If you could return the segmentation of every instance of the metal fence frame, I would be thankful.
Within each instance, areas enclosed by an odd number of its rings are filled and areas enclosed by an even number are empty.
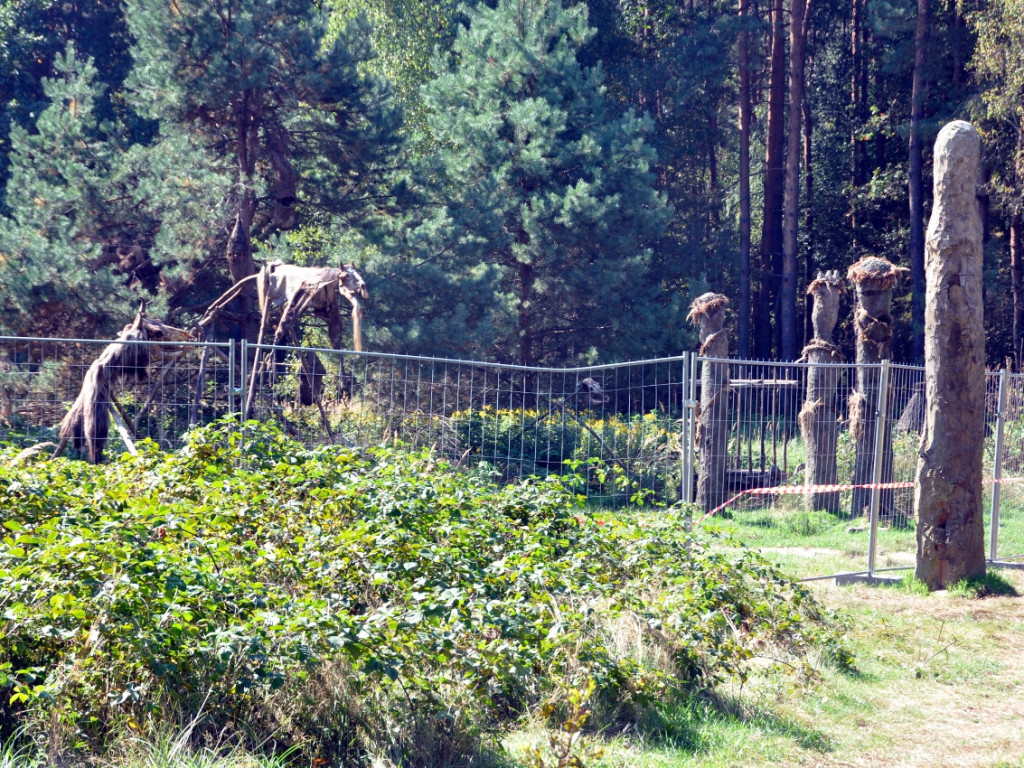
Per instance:
[[[566,368],[530,367],[441,358],[253,344],[242,342],[126,342],[185,350],[179,359],[202,356],[198,366],[183,363],[169,386],[175,394],[169,399],[156,395],[169,368],[149,388],[147,400],[137,391],[133,396],[134,413],[165,409],[151,419],[162,424],[161,443],[174,449],[187,429],[215,417],[243,411],[254,353],[276,360],[253,395],[253,412],[261,417],[293,415],[282,394],[305,374],[286,358],[316,354],[321,386],[333,393],[320,398],[321,428],[312,417],[301,416],[295,433],[308,443],[409,438],[408,421],[419,431],[408,441],[414,445],[456,445],[463,458],[475,449],[462,421],[477,419],[480,430],[509,435],[504,456],[497,445],[472,457],[499,465],[512,476],[569,459],[587,460],[595,455],[629,470],[650,459],[647,443],[653,441],[661,470],[674,461],[672,493],[679,499],[693,499],[699,462],[695,447],[700,406],[700,366],[707,364],[727,365],[732,385],[725,410],[730,443],[737,449],[729,473],[753,479],[766,472],[766,441],[771,433],[773,465],[781,439],[785,465],[791,441],[799,439],[798,412],[804,401],[808,364],[703,358],[690,352],[669,358]],[[54,436],[53,414],[69,406],[88,364],[110,340],[21,337],[0,337],[0,439],[11,438],[10,414],[50,413],[49,424],[24,424],[20,436],[24,442]],[[986,422],[991,456],[986,479],[992,483],[988,560],[995,565],[1024,560],[1024,554],[1005,551],[1000,532],[1024,527],[1004,501],[1015,480],[1024,479],[1024,376],[1004,370],[987,374]],[[922,386],[923,368],[884,362],[876,367],[879,397],[874,412],[860,418],[886,418],[887,430],[875,429],[867,523],[866,575],[871,578],[884,569],[877,567],[878,539],[886,490],[878,486],[895,479],[893,466],[883,466],[886,441],[892,442],[899,416]],[[837,430],[848,430],[851,417],[849,399],[859,365],[835,365]],[[759,491],[761,498],[777,493],[800,494],[807,481],[787,465],[772,489]],[[350,435],[332,433],[331,419],[350,418],[357,427]],[[44,371],[53,381],[51,393],[33,391],[32,378]],[[584,381],[596,382],[605,401],[579,388]],[[611,503],[601,486],[584,487],[596,500]],[[746,491],[721,508],[741,510]],[[542,430],[554,454],[540,457]],[[759,441],[759,467],[752,458],[754,440]],[[381,419],[376,432],[369,428],[371,417]],[[841,476],[837,482],[847,487],[850,478]],[[647,479],[637,470],[641,489]],[[321,403],[330,400],[331,414]],[[849,519],[862,517],[850,509]]]

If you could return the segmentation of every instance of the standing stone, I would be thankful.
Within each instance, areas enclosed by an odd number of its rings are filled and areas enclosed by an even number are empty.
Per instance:
[[[934,149],[934,203],[926,237],[925,269],[927,285],[925,315],[926,408],[914,496],[917,519],[917,576],[932,589],[947,587],[964,578],[985,574],[984,524],[982,502],[982,468],[985,400],[984,359],[982,229],[976,198],[979,139],[970,123],[955,120],[940,131]]]
[[[728,363],[706,359],[702,364],[700,408],[696,438],[699,455],[699,472],[696,501],[707,513],[727,501],[726,464],[727,457],[729,389]],[[724,327],[729,299],[722,294],[705,293],[693,302],[687,319],[698,326],[701,345],[699,353],[702,357],[725,360],[729,353],[728,333]]]
[[[855,286],[857,301],[854,320],[857,372],[856,388],[849,399],[850,430],[855,442],[855,461],[852,482],[859,487],[873,482],[875,461],[882,461],[881,482],[891,482],[893,474],[893,457],[889,413],[878,414],[881,391],[881,361],[891,359],[893,331],[893,319],[890,313],[893,290],[908,270],[897,267],[884,258],[866,256],[850,267],[846,276]],[[857,515],[866,514],[870,505],[872,489],[860,487],[852,491],[852,514]],[[879,519],[892,518],[894,509],[894,495],[892,490],[880,491]],[[876,460],[876,432],[879,428],[883,430],[882,454]]]
[[[805,449],[806,481],[813,485],[832,485],[838,483],[836,450],[839,426],[834,401],[841,369],[835,366],[845,360],[832,340],[832,334],[838,318],[839,302],[843,287],[838,272],[833,272],[821,273],[809,286],[807,292],[813,299],[812,322],[815,335],[803,351],[802,358],[810,363],[807,376],[807,397],[798,418]],[[839,508],[839,493],[835,491],[817,491],[805,495],[805,502],[810,509],[837,512]]]

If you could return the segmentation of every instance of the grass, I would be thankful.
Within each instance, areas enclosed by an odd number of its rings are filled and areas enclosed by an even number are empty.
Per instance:
[[[294,763],[289,762],[290,752],[274,755],[260,755],[247,751],[236,745],[214,744],[200,748],[190,747],[191,728],[187,727],[177,732],[165,731],[152,740],[128,739],[115,751],[113,756],[103,761],[103,768],[286,768]],[[12,741],[6,744],[0,743],[0,768],[42,768],[50,763],[35,755],[24,743]]]
[[[956,766],[960,768],[1024,768],[1024,706],[1018,700],[1024,681],[1024,602],[1013,598],[1024,588],[1024,572],[990,570],[983,579],[963,582],[933,595],[909,570],[894,587],[837,587],[829,581],[812,582],[812,589],[824,605],[835,611],[856,660],[854,669],[843,669],[822,659],[805,675],[782,675],[774,668],[740,686],[728,687],[717,701],[695,702],[680,711],[662,714],[669,727],[600,734],[605,756],[594,768],[764,768],[781,765],[838,766]],[[733,539],[731,546],[755,548],[789,572],[804,577],[867,569],[868,532],[856,523],[801,509],[794,497],[784,497],[773,506],[743,509],[707,522],[707,527]],[[911,523],[884,527],[879,531],[877,568],[913,567],[917,538]],[[1024,489],[1004,492],[998,551],[1004,556],[1024,552]],[[539,744],[540,734],[523,732],[506,741],[511,754],[523,754],[524,743]]]
[[[953,596],[971,599],[976,599],[999,595],[1006,596],[1017,596],[1018,592],[1012,583],[997,572],[990,571],[981,577],[970,579],[964,579],[951,586],[948,591]]]
[[[786,571],[802,578],[827,576],[839,573],[864,571],[868,569],[869,531],[863,519],[850,520],[821,511],[807,511],[800,507],[801,498],[788,496],[762,507],[734,510],[727,516],[715,516],[703,525],[736,541],[738,546],[757,550]],[[913,564],[916,550],[916,534],[910,526],[898,524],[882,525],[878,531],[875,569],[908,568]]]
[[[717,701],[702,701],[663,717],[672,727],[600,735],[605,756],[593,768],[767,768],[771,766],[805,765],[826,768],[845,766],[944,766],[962,768],[1023,767],[1024,703],[1018,693],[1024,682],[1024,601],[1003,594],[983,600],[964,600],[951,592],[923,593],[909,578],[894,587],[838,587],[825,581],[811,587],[824,604],[837,611],[857,660],[854,669],[842,669],[821,660],[805,675],[781,675],[771,668],[740,686],[727,687]],[[511,753],[521,754],[525,743],[536,743],[541,734],[520,732],[506,742]],[[1018,591],[1024,586],[1024,575],[1014,571],[998,578]]]

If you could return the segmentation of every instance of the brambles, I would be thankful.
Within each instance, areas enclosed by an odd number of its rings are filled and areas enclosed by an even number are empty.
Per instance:
[[[7,510],[0,549],[0,728],[25,724],[52,757],[79,750],[101,753],[126,729],[145,731],[167,717],[195,723],[194,737],[229,734],[242,741],[273,733],[279,744],[295,744],[311,758],[354,764],[370,753],[410,766],[470,753],[499,729],[578,679],[592,679],[602,712],[634,711],[746,673],[746,662],[767,644],[787,646],[799,654],[823,634],[808,593],[755,555],[725,556],[683,533],[682,516],[671,510],[641,524],[589,512],[559,477],[497,485],[483,472],[458,472],[434,453],[376,449],[365,455],[338,447],[307,450],[265,424],[224,422],[192,432],[185,447],[172,455],[143,444],[140,456],[97,467],[64,460],[11,465],[12,449],[0,454],[0,508]]]

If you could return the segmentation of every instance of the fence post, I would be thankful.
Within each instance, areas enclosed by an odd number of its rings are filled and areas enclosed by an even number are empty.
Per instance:
[[[235,411],[234,405],[235,399],[235,346],[233,342],[229,342],[228,347],[228,400],[227,402],[229,415],[234,415]]]
[[[994,452],[993,481],[990,533],[990,553],[989,560],[994,562],[997,557],[1001,486],[1005,415],[1007,392],[1008,371],[1005,367],[1000,371]]]
[[[690,484],[687,479],[691,456],[688,444],[689,384],[689,353],[684,351],[681,363],[681,373],[680,388],[682,408],[680,422],[680,499],[685,505],[689,500]]]
[[[881,491],[878,487],[882,480],[884,461],[883,455],[888,421],[885,417],[888,411],[890,359],[882,359],[879,373],[880,379],[879,386],[878,409],[874,415],[875,421],[875,434],[874,457],[870,501],[868,565],[868,578],[873,577],[877,552],[877,540]]]
[[[241,339],[240,352],[241,357],[240,366],[240,393],[242,396],[240,399],[240,410],[244,416],[244,407],[245,399],[244,394],[246,390],[246,386],[248,379],[247,363],[248,359],[247,345],[247,341],[244,337]]]
[[[688,503],[693,503],[695,495],[693,481],[695,462],[695,433],[697,409],[697,402],[696,398],[698,355],[687,351],[686,365],[688,365],[687,386],[684,416],[686,427],[687,444],[685,448],[687,459],[686,473],[683,480],[687,495],[684,500]]]

